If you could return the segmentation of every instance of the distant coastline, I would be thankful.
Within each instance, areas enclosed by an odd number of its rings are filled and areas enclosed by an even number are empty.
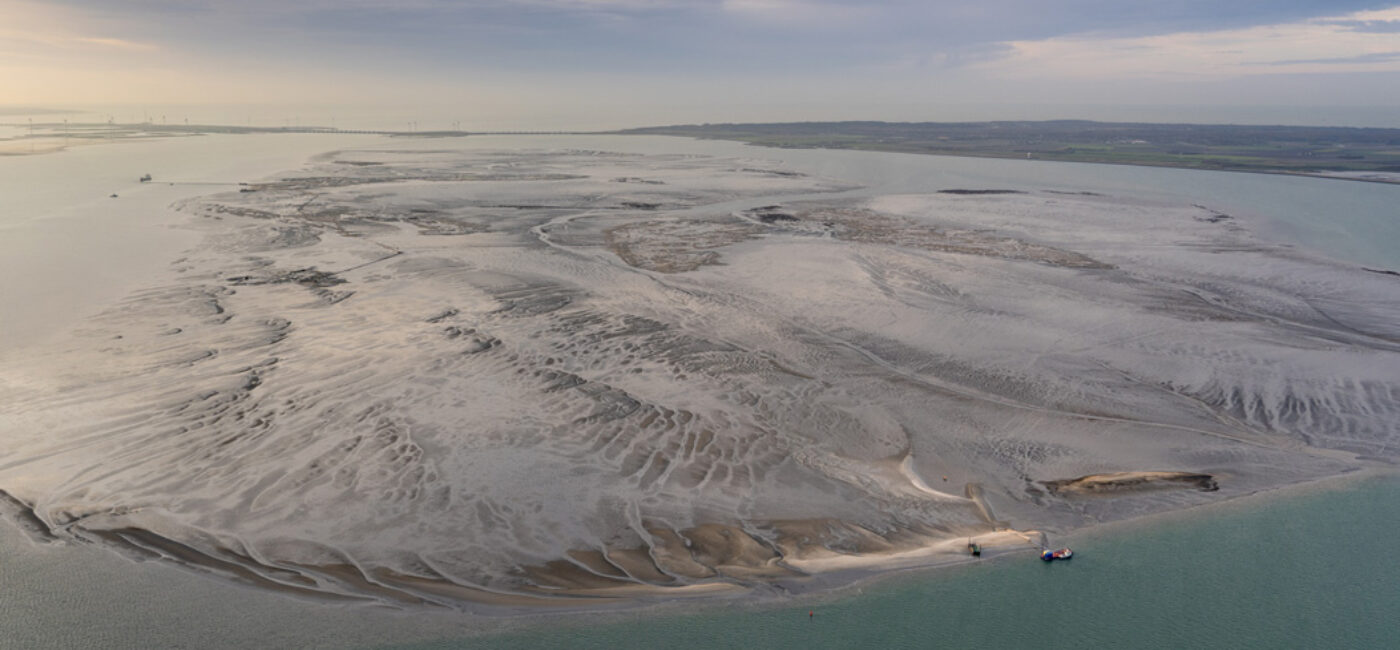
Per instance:
[[[1400,129],[1380,128],[1126,123],[1060,120],[1056,121],[938,122],[905,123],[872,121],[678,125],[628,129],[615,132],[624,135],[665,135],[737,141],[755,145],[782,148],[844,149],[973,157],[1007,158],[1279,174],[1394,184],[1400,183]]]
[[[263,134],[379,135],[393,137],[437,138],[494,135],[593,135],[599,132],[579,131],[515,131],[407,130],[340,128],[310,125],[302,126],[251,126],[204,124],[158,124],[154,123],[78,122],[10,123],[0,122],[0,156],[28,155],[52,153],[76,146],[167,138],[222,134],[240,135]]]
[[[113,123],[0,123],[13,131],[11,137],[0,137],[0,155],[50,153],[78,145],[151,138],[213,134],[359,134],[425,138],[512,135],[659,135],[733,141],[767,147],[797,149],[841,149],[969,157],[1021,159],[1277,174],[1400,185],[1400,128],[1176,124],[1056,120],[1046,121],[926,122],[843,121],[839,122],[744,123],[654,126],[605,131],[541,130],[422,130],[348,129],[320,126],[250,126],[199,124]]]

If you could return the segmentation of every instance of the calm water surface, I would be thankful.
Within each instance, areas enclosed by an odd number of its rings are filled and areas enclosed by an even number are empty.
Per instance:
[[[414,648],[501,647],[641,648],[718,647],[805,648],[816,647],[1101,648],[1113,645],[1138,648],[1400,648],[1400,563],[1394,559],[1400,532],[1400,478],[1389,476],[1338,489],[1322,488],[1301,496],[1269,496],[1071,536],[1077,556],[1069,562],[1047,564],[1029,555],[914,576],[901,576],[864,589],[863,594],[819,604],[802,603],[761,611],[724,610],[702,615],[558,629],[484,639],[462,639],[406,646]]]
[[[310,603],[239,586],[158,563],[132,563],[96,547],[34,548],[10,526],[0,528],[0,648],[171,647],[210,648],[350,647],[424,649],[465,648],[796,648],[831,647],[1084,649],[1119,645],[1138,648],[1394,648],[1400,638],[1400,564],[1394,558],[1400,533],[1400,477],[1392,475],[1334,485],[1306,487],[1079,533],[1066,539],[1077,551],[1073,561],[1045,564],[1029,554],[1002,557],[960,567],[903,574],[836,596],[792,598],[779,603],[695,606],[695,611],[608,613],[500,620],[449,612],[397,612],[379,608]]]

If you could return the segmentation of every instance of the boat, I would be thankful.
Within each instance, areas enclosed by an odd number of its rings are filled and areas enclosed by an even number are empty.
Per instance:
[[[1041,555],[1041,559],[1047,562],[1055,560],[1067,560],[1072,558],[1073,552],[1070,548],[1066,547],[1058,550],[1045,549]]]
[[[139,178],[139,182],[143,183],[152,181],[152,176],[148,172]]]
[[[968,545],[968,550],[971,555],[975,557],[980,557],[982,550],[980,544],[973,542],[970,539]]]

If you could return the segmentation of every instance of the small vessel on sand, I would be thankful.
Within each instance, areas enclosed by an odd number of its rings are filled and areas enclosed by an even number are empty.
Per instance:
[[[971,555],[975,557],[980,557],[982,550],[980,544],[969,540],[968,546],[968,550]]]
[[[1073,551],[1067,547],[1057,550],[1045,549],[1041,555],[1041,559],[1047,562],[1055,560],[1066,560],[1071,559],[1073,555]]]

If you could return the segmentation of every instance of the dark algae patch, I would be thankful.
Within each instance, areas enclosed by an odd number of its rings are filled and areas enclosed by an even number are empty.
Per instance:
[[[1217,491],[1219,486],[1213,475],[1200,473],[1180,472],[1120,472],[1115,473],[1087,475],[1076,478],[1046,481],[1042,481],[1050,493],[1057,496],[1067,496],[1114,493],[1172,488],[1193,488],[1209,492]]]

